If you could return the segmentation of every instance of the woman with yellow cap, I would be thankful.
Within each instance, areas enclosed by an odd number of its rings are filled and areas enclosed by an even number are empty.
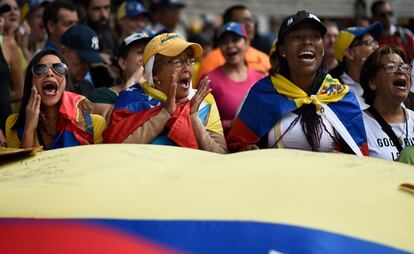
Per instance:
[[[226,154],[227,150],[220,119],[215,101],[210,93],[208,77],[202,81],[197,92],[193,92],[191,81],[193,73],[192,68],[195,62],[195,58],[202,54],[202,47],[198,44],[185,41],[180,35],[173,33],[165,33],[155,37],[149,42],[144,51],[143,60],[148,83],[136,84],[121,92],[115,103],[109,126],[104,135],[105,142],[112,143],[147,143],[169,145],[175,145]]]

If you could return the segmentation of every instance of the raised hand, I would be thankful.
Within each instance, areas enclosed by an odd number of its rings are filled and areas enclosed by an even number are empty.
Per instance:
[[[177,73],[175,72],[173,72],[172,77],[172,79],[169,92],[168,97],[164,105],[164,107],[168,112],[171,116],[174,113],[177,107],[176,103],[176,99],[177,81],[178,80]]]
[[[38,125],[39,119],[40,110],[41,98],[35,86],[33,86],[32,89],[30,98],[26,107],[26,111],[25,126],[24,128],[26,132],[30,132],[35,131]]]
[[[144,77],[143,72],[144,74],[144,69],[142,65],[139,65],[137,69],[134,72],[128,79],[126,82],[127,86],[130,86],[139,83],[143,82],[145,80]]]
[[[191,108],[190,113],[192,114],[196,112],[198,112],[199,107],[205,98],[211,91],[209,85],[211,81],[207,75],[203,80],[201,80],[200,84],[197,91],[191,100]]]

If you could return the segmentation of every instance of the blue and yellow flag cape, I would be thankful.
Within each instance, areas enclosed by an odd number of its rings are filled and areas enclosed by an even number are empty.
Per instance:
[[[167,98],[165,94],[146,83],[141,84],[136,84],[122,91],[119,95],[115,103],[114,109],[111,116],[111,120],[107,129],[104,134],[104,141],[107,143],[121,143],[135,130],[152,117],[158,114]],[[167,123],[168,128],[150,143],[152,144],[177,145],[185,147],[198,148],[197,143],[190,119],[189,102],[187,102],[172,115],[173,122]],[[206,129],[223,135],[223,132],[219,115],[218,110],[213,97],[210,93],[199,107],[199,116]]]
[[[336,130],[352,149],[351,143],[355,144],[353,151],[357,154],[367,154],[367,143],[365,130],[363,122],[362,114],[355,96],[348,86],[340,84],[338,80],[334,79],[327,74],[319,91],[316,95],[309,96],[302,90],[294,84],[279,74],[271,77],[265,77],[254,85],[249,92],[242,106],[241,110],[235,120],[227,138],[228,147],[232,150],[239,150],[247,145],[256,143],[272,129],[275,125],[284,115],[297,109],[306,104],[314,104],[319,112],[323,112]]]

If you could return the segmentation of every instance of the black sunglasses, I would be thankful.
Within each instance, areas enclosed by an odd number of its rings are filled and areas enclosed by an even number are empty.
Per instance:
[[[60,76],[62,76],[66,75],[68,71],[68,67],[63,63],[43,64],[37,63],[39,64],[35,64],[32,68],[32,72],[33,76],[38,77],[40,77],[46,74],[50,66],[54,73],[55,73]]]

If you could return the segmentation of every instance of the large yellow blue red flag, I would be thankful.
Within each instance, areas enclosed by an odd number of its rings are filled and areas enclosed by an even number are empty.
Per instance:
[[[0,167],[0,253],[268,253],[414,253],[414,223],[412,217],[414,213],[414,171],[412,166],[378,159],[342,154],[317,153],[285,149],[267,149],[224,155],[170,146],[105,144],[75,147],[42,152],[20,160],[2,161]]]

